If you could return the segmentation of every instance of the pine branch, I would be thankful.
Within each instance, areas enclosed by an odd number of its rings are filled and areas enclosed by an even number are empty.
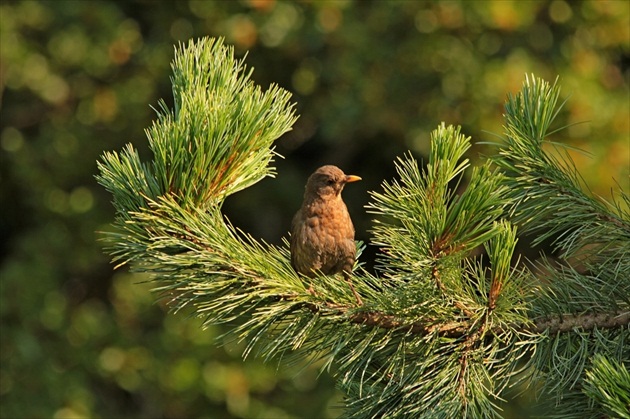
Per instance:
[[[595,329],[610,329],[621,328],[630,326],[630,311],[620,311],[611,313],[581,314],[569,314],[554,318],[534,320],[534,326],[529,331],[536,333],[546,333],[550,335],[571,332],[575,329],[579,329],[583,331],[589,331]]]
[[[506,107],[507,144],[496,161],[500,170],[491,168],[491,162],[471,169],[464,155],[471,143],[456,127],[441,125],[431,134],[431,154],[424,170],[410,155],[397,161],[398,180],[384,183],[382,192],[373,192],[368,210],[376,216],[372,242],[380,248],[377,276],[356,268],[353,284],[366,304],[359,306],[344,280],[324,275],[310,280],[298,276],[290,266],[288,247],[267,245],[234,228],[220,211],[224,198],[272,173],[273,141],[296,121],[288,93],[274,86],[264,93],[250,81],[250,73],[221,40],[203,39],[178,49],[173,64],[174,111],[161,102],[157,120],[147,132],[154,160],[144,165],[131,145],[120,153],[104,153],[97,180],[113,194],[116,213],[115,231],[106,235],[114,261],[153,275],[158,290],[176,310],[189,306],[207,325],[240,321],[230,334],[247,343],[245,357],[254,351],[265,359],[292,356],[306,363],[323,357],[326,367],[335,364],[340,386],[348,392],[347,415],[370,417],[395,416],[482,417],[499,414],[503,391],[516,376],[532,382],[540,375],[548,380],[544,389],[555,394],[559,405],[583,380],[590,355],[605,351],[613,360],[628,361],[630,271],[628,214],[615,205],[605,205],[581,192],[574,170],[544,153],[541,146],[559,109],[557,88],[528,77],[522,92],[508,100]],[[509,220],[511,214],[521,230],[537,235],[538,241],[555,234],[557,246],[567,258],[581,256],[579,270],[567,259],[556,265],[544,260],[534,271],[514,262],[518,228]],[[475,250],[483,246],[487,255],[476,256]],[[467,175],[466,188],[459,187]]]
[[[586,374],[586,383],[584,391],[590,398],[595,400],[604,409],[605,413],[611,417],[630,418],[630,372],[627,366],[598,354],[593,358],[592,367]]]
[[[547,141],[546,137],[555,118],[561,110],[562,104],[556,107],[561,90],[556,82],[552,85],[532,76],[526,78],[522,91],[517,96],[509,96],[505,108],[506,129],[505,144],[494,161],[510,175],[506,179],[515,221],[532,233],[537,233],[533,245],[552,237],[557,249],[562,249],[566,255],[577,255],[586,246],[597,245],[605,253],[611,242],[626,243],[630,240],[630,213],[625,209],[587,195],[582,188],[582,181],[568,153],[562,153],[562,149],[567,147],[560,143]],[[543,144],[553,145],[564,157],[563,161],[544,151]],[[615,246],[616,249],[626,249],[616,257],[628,260],[630,251],[624,246]],[[627,195],[620,191],[622,196],[627,202]],[[554,133],[561,132],[557,128]]]
[[[559,96],[557,82],[552,85],[533,77],[527,77],[521,92],[508,98],[506,105],[505,143],[494,160],[506,173],[505,180],[512,203],[510,212],[523,233],[533,235],[533,245],[551,238],[560,257],[555,263],[544,257],[537,265],[535,272],[538,277],[537,293],[531,302],[531,316],[537,326],[531,331],[548,337],[538,342],[536,351],[528,363],[532,370],[531,381],[541,383],[540,390],[554,396],[555,409],[561,414],[562,406],[568,406],[567,412],[583,406],[582,414],[587,415],[588,409],[581,392],[576,391],[583,381],[589,355],[600,353],[614,354],[614,358],[628,363],[630,355],[626,342],[629,330],[630,289],[630,214],[613,200],[613,205],[592,197],[584,192],[584,184],[567,153],[563,159],[552,156],[542,148],[545,143],[561,146],[547,141],[551,125],[563,106],[556,106]],[[628,196],[620,190],[622,200],[628,203]]]
[[[469,321],[463,321],[447,323],[439,323],[430,319],[422,322],[407,323],[405,319],[395,316],[376,311],[364,311],[356,312],[355,307],[351,305],[302,303],[303,307],[314,313],[345,318],[351,323],[382,329],[395,329],[422,336],[436,336],[455,339],[466,337],[473,326]],[[576,329],[587,331],[595,329],[612,329],[630,326],[630,311],[618,311],[614,312],[598,313],[568,314],[550,317],[532,319],[531,322],[520,324],[511,324],[509,329],[525,334],[530,333],[554,335],[561,333],[571,333]],[[498,326],[486,330],[487,335],[502,335],[507,329],[503,326]],[[281,300],[288,301],[295,296],[282,296]]]

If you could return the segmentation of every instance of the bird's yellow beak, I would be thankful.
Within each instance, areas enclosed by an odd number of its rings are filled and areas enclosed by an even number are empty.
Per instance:
[[[345,182],[348,183],[354,182],[362,180],[362,178],[358,176],[352,175],[347,175],[345,179]]]

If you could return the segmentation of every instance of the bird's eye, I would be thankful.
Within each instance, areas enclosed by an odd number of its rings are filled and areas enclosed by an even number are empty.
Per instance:
[[[330,178],[326,180],[326,184],[329,185],[333,185],[335,183],[334,179]]]

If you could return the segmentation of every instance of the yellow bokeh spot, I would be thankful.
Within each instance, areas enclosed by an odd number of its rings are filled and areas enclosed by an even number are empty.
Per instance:
[[[70,194],[69,198],[69,202],[71,209],[75,212],[79,213],[83,213],[89,211],[93,207],[94,201],[93,194],[88,188],[84,187],[76,187]]]

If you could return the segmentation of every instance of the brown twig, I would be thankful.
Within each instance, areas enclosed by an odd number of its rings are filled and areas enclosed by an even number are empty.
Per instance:
[[[577,328],[588,331],[598,328],[610,329],[630,325],[630,311],[620,311],[610,313],[588,313],[576,315],[572,314],[566,314],[556,317],[541,318],[534,321],[534,325],[527,330],[537,333],[542,333],[547,330],[550,334],[565,333]]]

